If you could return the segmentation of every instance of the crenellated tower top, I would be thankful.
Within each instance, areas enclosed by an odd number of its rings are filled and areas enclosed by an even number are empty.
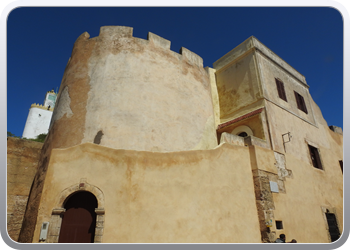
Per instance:
[[[144,45],[152,44],[156,47],[167,49],[178,56],[179,56],[179,59],[184,59],[189,61],[190,63],[199,67],[203,67],[203,59],[199,56],[193,52],[184,47],[181,47],[179,53],[170,50],[170,48],[171,43],[170,41],[155,34],[151,32],[148,32],[147,39],[138,38],[133,36],[133,28],[125,26],[102,26],[98,37],[90,38],[96,40],[113,41],[127,39],[133,39],[136,43]],[[86,32],[81,35],[86,38],[84,39],[89,39],[90,37],[89,33]],[[118,45],[115,42],[114,45]]]

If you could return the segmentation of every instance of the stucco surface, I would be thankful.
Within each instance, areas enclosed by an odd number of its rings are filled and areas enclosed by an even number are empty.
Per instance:
[[[341,232],[343,227],[343,202],[342,178],[341,171],[338,163],[328,164],[324,170],[315,169],[311,164],[307,164],[299,159],[286,153],[287,167],[293,171],[293,178],[285,181],[286,194],[274,193],[273,196],[275,207],[274,215],[276,220],[283,220],[284,230],[276,230],[277,234],[284,233],[288,236],[287,240],[296,239],[301,243],[325,243],[330,242],[327,229],[327,222],[324,217],[322,207],[333,208],[335,209],[338,225]],[[324,153],[323,158],[331,158]]]
[[[252,178],[244,178],[251,174],[248,148],[224,144],[213,150],[203,150],[172,153],[158,153],[124,150],[117,150],[93,144],[83,144],[72,148],[53,150],[43,192],[34,241],[37,242],[41,222],[50,220],[52,209],[63,206],[59,199],[61,191],[79,182],[82,177],[89,183],[97,187],[102,191],[105,198],[105,224],[102,242],[236,242],[260,242],[260,236]]]
[[[29,111],[22,137],[33,139],[35,139],[40,134],[47,134],[53,112],[48,110],[45,110],[40,108],[36,108],[32,107]]]
[[[155,43],[154,39],[146,40],[132,37],[130,32],[131,28],[124,27],[117,30],[113,27],[101,28],[101,34],[96,38],[96,44],[89,60],[89,65],[90,89],[86,106],[87,112],[85,121],[83,142],[92,142],[99,130],[104,134],[99,144],[115,148],[157,151],[173,151],[212,148],[216,146],[214,134],[214,116],[208,75],[197,60],[198,56],[184,49],[181,55],[162,47],[162,43]],[[158,37],[157,41],[163,39]]]
[[[343,159],[343,139],[341,135],[330,130],[318,107],[310,97],[310,103],[314,112],[315,121],[317,127],[306,122],[302,119],[290,113],[284,111],[284,109],[267,101],[267,112],[271,127],[271,136],[273,140],[274,149],[286,156],[286,167],[292,174],[292,178],[285,178],[284,184],[285,188],[285,193],[273,193],[274,207],[274,220],[283,220],[284,230],[276,230],[274,224],[272,228],[277,234],[284,233],[288,236],[287,240],[294,238],[299,242],[322,243],[330,242],[329,234],[327,228],[327,222],[322,208],[328,209],[336,214],[338,225],[341,233],[343,225],[343,177],[340,166],[339,161]],[[311,145],[318,149],[320,156],[323,170],[313,167],[308,146]],[[290,143],[286,137],[285,150],[283,146],[282,134],[291,132],[292,137]]]
[[[262,87],[264,90],[264,97],[275,104],[281,107],[299,117],[311,123],[311,124],[315,124],[315,120],[311,103],[311,97],[309,93],[308,87],[307,87],[293,75],[292,75],[285,70],[274,63],[264,56],[257,52],[257,61],[260,69],[261,83]],[[298,109],[294,92],[295,91],[303,96],[308,113],[306,113]],[[284,84],[285,93],[287,98],[287,102],[280,98],[278,94],[275,78],[280,79]]]
[[[215,121],[208,73],[204,70],[202,59],[197,55],[183,47],[179,54],[170,50],[170,41],[149,32],[148,40],[132,37],[132,28],[119,26],[106,26],[101,28],[100,35],[90,39],[87,33],[82,34],[75,44],[71,59],[68,64],[63,78],[55,110],[51,124],[57,132],[67,134],[64,138],[72,146],[86,142],[92,142],[100,130],[104,134],[100,139],[100,145],[116,148],[156,151],[175,151],[213,148],[217,145],[215,133]],[[84,82],[84,86],[76,88],[78,82]],[[76,141],[77,136],[82,139]]]
[[[221,119],[228,119],[234,116],[234,112],[235,112],[259,100],[262,96],[259,86],[258,82],[258,78],[256,65],[253,53],[249,53],[243,57],[237,59],[237,60],[230,63],[226,66],[216,71],[217,86],[219,97],[220,109],[220,113]]]

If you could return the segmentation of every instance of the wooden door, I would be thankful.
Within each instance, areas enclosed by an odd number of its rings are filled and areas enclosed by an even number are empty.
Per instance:
[[[84,192],[78,192],[70,197],[67,201],[65,205],[66,212],[63,215],[61,228],[59,238],[59,243],[93,243],[94,239],[96,223],[96,216],[95,209],[97,206],[97,201],[94,195],[88,192],[82,191]]]

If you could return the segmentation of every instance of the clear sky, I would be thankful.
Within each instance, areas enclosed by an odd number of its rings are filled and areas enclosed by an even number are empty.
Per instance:
[[[167,8],[155,7],[131,7],[87,8],[59,7],[45,8],[28,7],[14,9],[8,16],[7,29],[7,130],[18,136],[22,135],[31,103],[43,104],[46,92],[58,89],[75,40],[86,30],[92,37],[98,36],[100,27],[108,25],[117,25],[134,27],[134,37],[147,39],[147,33],[151,32],[171,41],[171,50],[178,52],[182,46],[203,57],[204,65],[211,67],[214,62],[252,35],[264,44],[299,72],[305,76],[312,97],[319,106],[328,125],[335,125],[343,128],[343,22],[341,14],[335,9],[322,7],[199,7],[192,8],[188,7]]]

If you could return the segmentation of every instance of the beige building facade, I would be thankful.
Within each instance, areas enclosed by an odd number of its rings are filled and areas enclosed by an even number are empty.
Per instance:
[[[251,243],[272,242],[282,233],[287,234],[287,240],[294,238],[303,243],[324,243],[333,241],[340,236],[343,226],[343,177],[342,173],[343,139],[341,129],[336,127],[329,128],[320,110],[311,97],[305,78],[255,38],[251,37],[214,63],[212,67],[203,68],[203,61],[199,56],[183,47],[179,54],[170,50],[170,41],[149,32],[148,40],[132,37],[132,28],[117,26],[102,27],[98,37],[90,38],[86,32],[77,39],[63,77],[48,135],[42,150],[18,241],[38,243],[72,242],[65,238],[73,227],[70,217],[74,208],[86,210],[92,219],[88,235],[93,243]]]

